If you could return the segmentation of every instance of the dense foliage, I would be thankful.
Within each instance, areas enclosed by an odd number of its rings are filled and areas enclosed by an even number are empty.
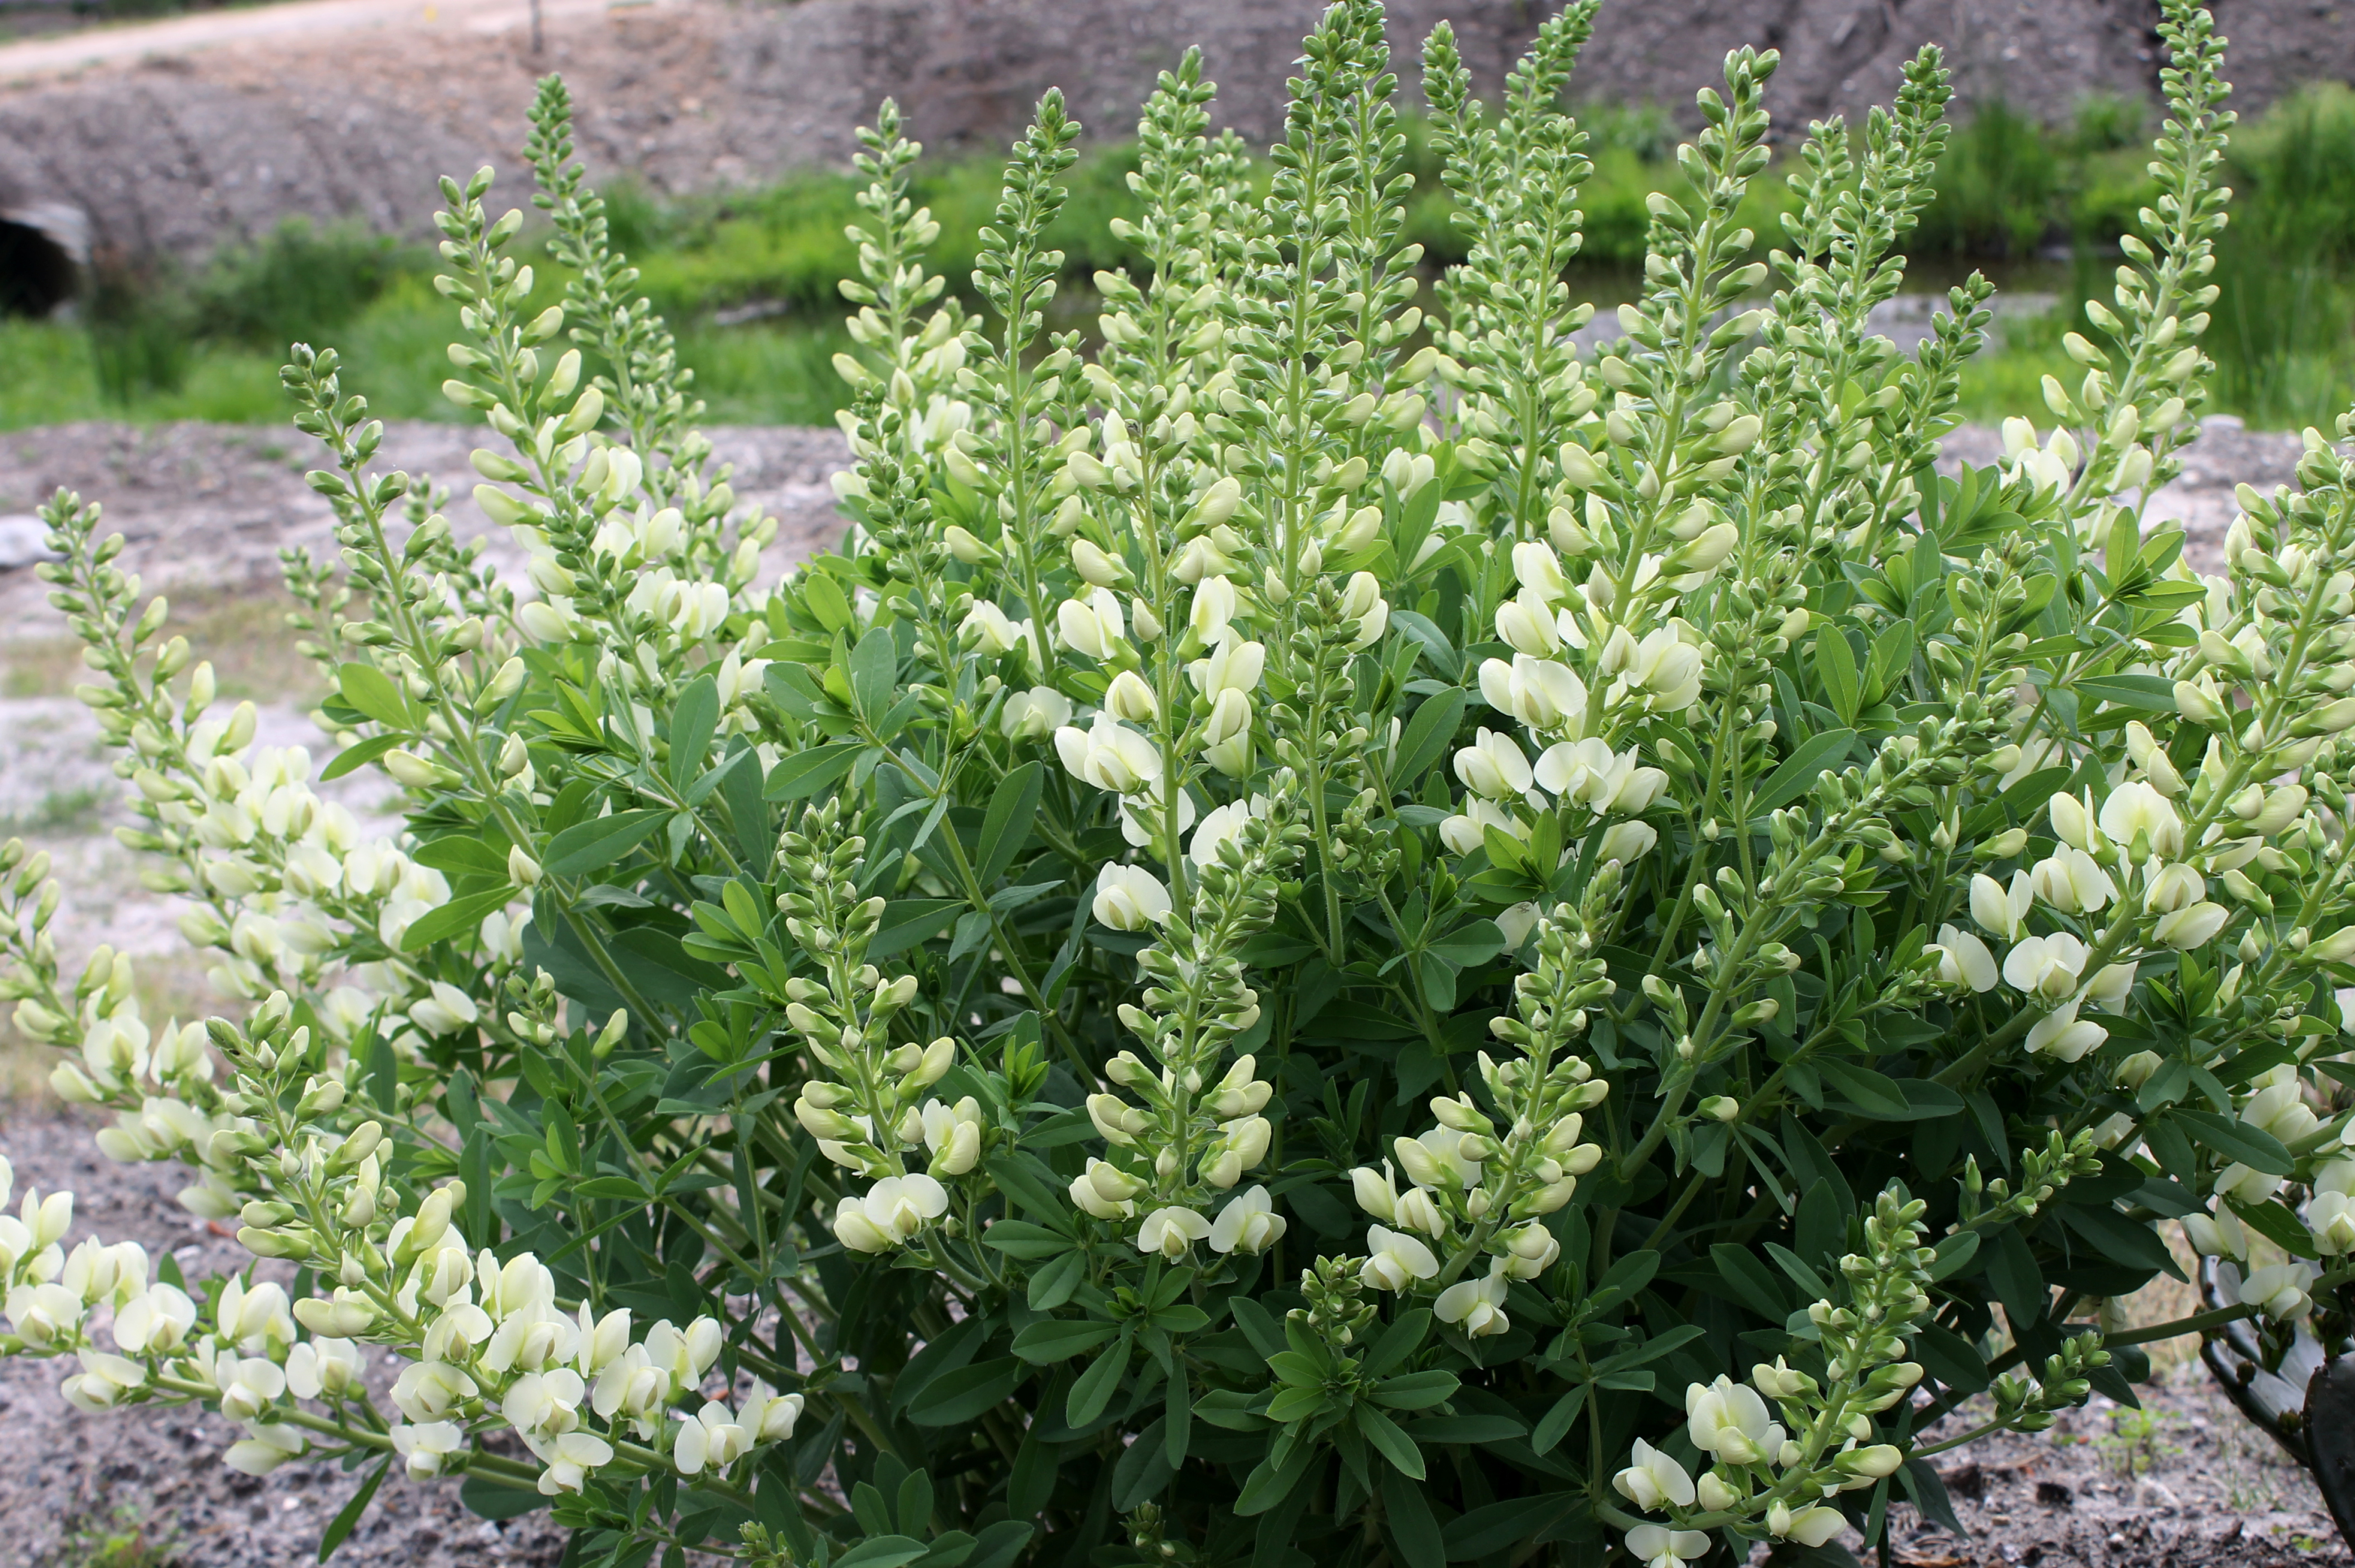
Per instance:
[[[1593,0],[1551,18],[1490,112],[1441,29],[1423,76],[1466,254],[1422,305],[1380,5],[1341,0],[1312,37],[1267,188],[1209,124],[1198,58],[1165,78],[1139,129],[1133,271],[1102,274],[1101,354],[1043,326],[1063,260],[1046,245],[1078,132],[1052,94],[1014,152],[974,270],[983,316],[947,297],[891,106],[864,140],[846,547],[762,585],[767,524],[738,505],[570,149],[561,85],[542,90],[530,150],[566,302],[542,310],[487,174],[445,186],[442,282],[464,325],[446,393],[496,432],[475,498],[529,553],[523,582],[501,581],[407,476],[370,468],[380,433],[325,350],[287,367],[346,546],[340,566],[293,559],[338,751],[321,779],[378,768],[406,792],[401,832],[375,840],[214,691],[77,497],[53,505],[58,594],[100,679],[87,690],[147,821],[135,834],[243,1020],[151,1023],[120,954],[59,969],[46,865],[12,845],[0,896],[20,1029],[69,1049],[59,1092],[117,1110],[106,1152],[190,1165],[186,1202],[276,1266],[196,1283],[129,1244],[64,1246],[71,1200],[32,1193],[0,1230],[13,1353],[69,1357],[77,1404],[202,1400],[240,1425],[232,1465],[337,1455],[366,1474],[331,1547],[396,1462],[496,1514],[552,1503],[580,1562],[898,1564],[1698,1560],[1764,1539],[1800,1562],[1878,1535],[1892,1498],[1945,1511],[1930,1455],[2106,1391],[2130,1403],[2141,1340],[2247,1319],[2339,1341],[2354,1215],[2337,984],[2355,979],[2341,736],[2355,725],[2355,490],[2318,434],[2294,494],[2244,492],[2218,577],[2138,514],[2198,428],[2227,115],[2210,18],[2174,3],[2156,199],[2041,432],[2015,420],[2001,465],[1942,478],[1932,466],[1990,290],[1975,277],[1912,357],[1869,334],[1944,143],[1945,74],[1925,50],[1890,111],[1811,131],[1771,263],[1735,217],[1765,164],[1767,53],[1737,52],[1680,162],[1688,194],[1652,200],[1643,290],[1600,355],[1573,352],[1582,133],[1559,105]],[[2156,1225],[2179,1219],[2232,1299],[2191,1321],[2124,1331],[2116,1306],[2175,1264]]]

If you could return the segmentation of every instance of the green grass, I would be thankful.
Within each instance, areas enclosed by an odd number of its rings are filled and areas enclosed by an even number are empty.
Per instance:
[[[431,289],[432,254],[345,228],[292,225],[259,243],[219,256],[198,275],[107,276],[85,304],[86,326],[0,321],[0,359],[20,372],[0,383],[0,429],[95,418],[274,422],[286,413],[275,376],[288,342],[332,343],[344,355],[346,381],[386,418],[456,418],[441,394],[453,313]],[[837,281],[854,268],[855,178],[811,172],[760,190],[663,204],[626,186],[611,196],[613,235],[642,270],[642,286],[670,322],[712,422],[826,422],[845,399],[829,358],[847,344]],[[2355,355],[2346,347],[2355,312],[2355,93],[2330,86],[2296,95],[2240,132],[2230,159],[2236,219],[2218,259],[2224,294],[2206,344],[2221,364],[2213,406],[2268,425],[2328,422],[2355,393]],[[1939,192],[1907,246],[1920,271],[1945,274],[1984,265],[2007,282],[2057,246],[2079,256],[2062,308],[2043,325],[2015,323],[2003,349],[1971,367],[1964,394],[1973,418],[2042,410],[2037,385],[2044,373],[2077,376],[2058,344],[2089,292],[2109,289],[2107,250],[2156,194],[2147,172],[2150,118],[2139,102],[2097,98],[2055,132],[1996,103],[1957,130],[1941,168]],[[1621,298],[1645,251],[1647,196],[1676,185],[1670,121],[1655,110],[1602,110],[1590,118],[1596,172],[1582,194],[1586,238],[1573,286],[1597,298]],[[1068,175],[1071,198],[1050,235],[1070,278],[1058,314],[1085,325],[1089,276],[1137,261],[1109,227],[1132,208],[1133,145],[1093,147]],[[932,266],[967,290],[980,229],[996,202],[999,164],[985,157],[922,164],[913,194],[943,225]],[[1406,226],[1433,266],[1460,258],[1463,248],[1424,125],[1409,121],[1406,164],[1418,179]],[[1754,182],[1742,217],[1764,249],[1780,242],[1788,188],[1772,175]],[[558,268],[541,265],[538,295],[559,297]]]

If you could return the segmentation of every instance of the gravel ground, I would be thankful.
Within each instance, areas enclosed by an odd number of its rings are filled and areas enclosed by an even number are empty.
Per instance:
[[[1966,1540],[1896,1510],[1892,1562],[1927,1568],[2230,1568],[2350,1563],[2306,1475],[2239,1419],[2190,1361],[2147,1396],[2147,1418],[2096,1402],[2044,1435],[1998,1440],[1943,1458]],[[328,547],[328,513],[300,477],[314,458],[293,433],[218,427],[78,425],[0,436],[0,534],[60,484],[101,501],[148,586],[215,609],[190,625],[192,640],[245,638],[235,680],[225,659],[224,689],[257,698],[266,740],[317,746],[304,698],[285,673],[286,637],[261,613],[282,545]],[[84,1568],[92,1563],[253,1568],[313,1561],[319,1534],[356,1484],[332,1466],[291,1466],[262,1480],[237,1475],[217,1461],[229,1434],[218,1417],[165,1409],[82,1417],[58,1396],[53,1364],[0,1361],[0,1432],[21,1460],[0,1469],[0,1568]],[[204,1005],[202,979],[182,956],[174,903],[138,889],[133,858],[102,830],[126,818],[86,710],[67,693],[78,675],[32,571],[0,569],[0,833],[22,833],[50,852],[70,891],[58,937],[69,965],[101,940],[137,956],[158,1016]],[[229,1234],[177,1208],[176,1168],[115,1166],[89,1144],[92,1122],[62,1111],[37,1091],[44,1065],[0,1036],[0,1147],[16,1164],[17,1185],[78,1191],[77,1234],[135,1240],[194,1275],[246,1262]],[[562,1542],[542,1518],[494,1525],[465,1513],[453,1487],[391,1480],[336,1561],[357,1564],[552,1564]],[[781,517],[774,567],[828,544],[837,526],[826,478],[846,455],[835,431],[745,429],[713,432],[740,495]],[[2184,521],[2193,563],[2213,570],[2235,482],[2287,483],[2299,442],[2213,419],[2153,514]],[[382,465],[443,476],[460,494],[448,512],[461,535],[486,535],[503,556],[513,548],[465,499],[472,432],[455,425],[400,424],[389,430]],[[1997,433],[1970,428],[1949,440],[1948,461],[1991,461]],[[332,788],[358,813],[379,816],[382,791],[357,776]],[[128,1535],[165,1549],[147,1559],[99,1556],[92,1543]]]

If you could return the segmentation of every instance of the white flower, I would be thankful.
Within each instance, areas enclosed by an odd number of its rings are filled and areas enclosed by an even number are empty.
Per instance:
[[[226,1465],[248,1475],[263,1476],[306,1450],[307,1439],[294,1427],[282,1424],[264,1425],[248,1422],[248,1438],[232,1444],[222,1455]]]
[[[1617,862],[1623,864],[1631,863],[1645,855],[1657,842],[1657,832],[1647,823],[1638,821],[1618,822],[1605,832],[1598,844],[1596,853],[1599,863]]]
[[[1173,908],[1167,888],[1149,871],[1141,866],[1114,863],[1104,864],[1098,876],[1092,911],[1098,922],[1117,931],[1133,932],[1167,919]]]
[[[2082,941],[2064,931],[2049,937],[2025,937],[2016,943],[2005,959],[2002,978],[2017,991],[2056,1001],[2073,995],[2087,955]]]
[[[1223,575],[1202,577],[1194,589],[1188,615],[1188,626],[1195,637],[1207,646],[1221,641],[1238,609],[1238,598],[1232,582]]]
[[[1452,854],[1468,854],[1485,843],[1485,829],[1493,826],[1508,835],[1527,842],[1532,830],[1515,813],[1475,796],[1466,799],[1464,813],[1448,817],[1440,825],[1440,835],[1443,844]],[[1639,824],[1620,824],[1624,826],[1643,826]]]
[[[167,1353],[180,1347],[197,1319],[195,1303],[183,1290],[160,1281],[123,1304],[116,1312],[112,1333],[120,1350],[134,1355],[149,1351]]]
[[[1254,1185],[1231,1199],[1212,1223],[1208,1238],[1213,1251],[1223,1255],[1239,1251],[1255,1256],[1285,1234],[1287,1220],[1273,1213],[1272,1200],[1264,1185]]]
[[[723,1403],[708,1402],[694,1417],[683,1420],[674,1446],[674,1464],[682,1476],[698,1475],[708,1465],[715,1470],[722,1470],[749,1450],[754,1439],[754,1432],[744,1427]]]
[[[2163,913],[2178,911],[2204,896],[2206,890],[2204,877],[2191,866],[2179,862],[2166,864],[2148,874],[2143,902],[2147,909]]]
[[[1091,1157],[1082,1174],[1072,1181],[1068,1190],[1074,1205],[1096,1218],[1105,1220],[1127,1219],[1134,1213],[1134,1198],[1145,1189],[1146,1182],[1123,1171],[1103,1160]]]
[[[389,1435],[396,1454],[402,1458],[407,1475],[421,1481],[441,1474],[450,1457],[464,1446],[462,1429],[453,1422],[439,1421],[421,1424],[405,1424],[396,1426]]]
[[[1401,1170],[1417,1187],[1466,1189],[1478,1185],[1481,1174],[1481,1163],[1466,1158],[1461,1150],[1465,1133],[1443,1126],[1429,1129],[1418,1139],[1397,1138],[1392,1144]]]
[[[2025,917],[2032,905],[2033,892],[2025,873],[2016,873],[2009,890],[1983,872],[1974,875],[1969,895],[1973,919],[1983,928],[2000,938],[2010,939],[2019,936]]]
[[[1976,992],[1988,991],[1998,982],[1997,965],[1986,944],[1976,936],[1947,923],[1940,927],[1937,940],[1928,950],[1936,953],[1941,980],[1949,985],[1966,984]]]
[[[2171,860],[2182,853],[2183,826],[2169,800],[2148,783],[2129,780],[2115,787],[2102,806],[2099,820],[2100,830],[2112,842],[2128,848],[2131,857],[2138,861],[2155,853]]]
[[[2076,915],[2099,911],[2115,894],[2115,885],[2091,855],[2083,850],[2064,846],[2030,870],[2030,884],[2036,895],[2063,914]]]
[[[2189,950],[2204,945],[2217,935],[2230,920],[2229,911],[2218,904],[2201,901],[2163,916],[2153,930],[2156,940],[2179,950]]]
[[[1508,952],[1517,951],[1527,942],[1540,916],[1539,906],[1534,901],[1512,905],[1500,911],[1493,917],[1504,938]]]
[[[2064,1063],[2075,1063],[2102,1044],[2108,1035],[2105,1026],[2078,1019],[2078,1002],[2072,1000],[2037,1022],[2029,1033],[2023,1047],[2029,1054],[2048,1054]]]
[[[1159,715],[1159,701],[1152,688],[1135,670],[1124,670],[1114,677],[1107,690],[1102,705],[1116,718],[1135,723],[1148,723]]]
[[[2254,1079],[2254,1091],[2239,1113],[2242,1123],[2263,1131],[2286,1145],[2302,1140],[2320,1121],[2306,1100],[2303,1086],[2286,1065]]]
[[[542,1372],[528,1372],[514,1381],[504,1399],[500,1410],[511,1425],[527,1437],[552,1436],[573,1429],[581,1424],[577,1409],[583,1401],[586,1386],[581,1375],[568,1367]]]
[[[1399,1197],[1392,1174],[1387,1163],[1381,1172],[1364,1166],[1352,1171],[1353,1195],[1362,1209],[1379,1220],[1388,1223],[1395,1222]]]
[[[1496,612],[1495,624],[1498,639],[1520,654],[1548,660],[1560,649],[1561,641],[1555,623],[1555,613],[1543,594],[1526,588],[1517,598],[1505,601]]]
[[[2258,1268],[2249,1273],[2239,1287],[2238,1296],[2242,1304],[2258,1307],[2265,1316],[2278,1322],[2292,1321],[2305,1315],[2311,1302],[2305,1288],[2308,1277],[2306,1266],[2292,1262]]]
[[[2181,1223],[2186,1240],[2195,1252],[2203,1256],[2225,1256],[2244,1260],[2248,1255],[2247,1235],[2236,1215],[2230,1208],[2220,1205],[2213,1216],[2197,1213],[2182,1216]]]
[[[1454,766],[1458,778],[1476,794],[1494,801],[1518,798],[1529,790],[1533,780],[1531,765],[1512,736],[1483,728],[1476,730],[1475,743],[1456,752]]]
[[[1366,1284],[1380,1290],[1400,1291],[1408,1288],[1413,1281],[1434,1277],[1439,1272],[1439,1261],[1426,1244],[1417,1237],[1376,1225],[1369,1227],[1367,1244],[1369,1255],[1361,1269],[1361,1279]]]
[[[1032,740],[1043,738],[1070,723],[1073,708],[1070,699],[1052,687],[1039,685],[1022,692],[1009,693],[1000,712],[1000,729],[1007,737]]]
[[[1510,1325],[1503,1308],[1508,1286],[1502,1260],[1496,1260],[1488,1276],[1459,1281],[1441,1293],[1433,1305],[1434,1315],[1443,1322],[1460,1326],[1467,1337],[1475,1338],[1507,1333]]]
[[[1810,1547],[1822,1547],[1848,1528],[1849,1521],[1844,1514],[1835,1508],[1817,1505],[1788,1518],[1783,1528],[1777,1533]]]
[[[565,1433],[538,1452],[546,1467],[537,1484],[538,1492],[548,1497],[581,1489],[587,1472],[610,1463],[614,1454],[611,1445],[583,1430]]]
[[[1560,731],[1575,736],[1582,729],[1588,703],[1588,690],[1573,671],[1559,662],[1518,652],[1510,663],[1494,658],[1484,662],[1479,674],[1482,699],[1531,729],[1542,732]]]
[[[1264,672],[1265,648],[1261,642],[1238,640],[1230,630],[1211,649],[1207,658],[1189,664],[1187,671],[1197,690],[1211,699],[1227,691],[1249,695],[1259,687]]]
[[[1630,1554],[1646,1568],[1680,1568],[1681,1563],[1697,1561],[1707,1555],[1711,1547],[1711,1537],[1704,1531],[1671,1529],[1655,1524],[1641,1524],[1629,1530],[1625,1540]]]
[[[353,1340],[324,1336],[297,1344],[289,1352],[286,1367],[287,1387],[297,1398],[311,1399],[340,1395],[357,1383],[363,1369],[364,1355]]]
[[[1444,1236],[1449,1228],[1448,1219],[1426,1188],[1411,1187],[1408,1192],[1397,1199],[1391,1217],[1398,1224],[1433,1237]]]
[[[834,1223],[835,1234],[844,1245],[856,1251],[879,1253],[908,1241],[947,1209],[947,1191],[931,1175],[915,1173],[882,1179],[862,1198],[846,1195],[839,1202]]]
[[[1648,809],[1665,789],[1668,777],[1663,769],[1637,767],[1638,752],[1634,748],[1615,754],[1602,739],[1591,737],[1576,742],[1559,742],[1540,755],[1532,772],[1537,786],[1560,797],[1565,804],[1576,803],[1594,814],[1636,815]]]
[[[777,1394],[766,1383],[756,1380],[743,1403],[740,1416],[741,1423],[762,1442],[791,1439],[805,1404],[805,1396],[798,1393]]]
[[[1163,854],[1160,838],[1167,823],[1161,782],[1156,779],[1135,796],[1122,796],[1116,803],[1116,812],[1124,838],[1134,847],[1151,849],[1157,855]],[[1182,835],[1194,822],[1198,810],[1190,794],[1181,789],[1177,797],[1178,832]]]
[[[932,1156],[930,1170],[932,1175],[955,1177],[969,1172],[979,1160],[982,1118],[978,1101],[969,1095],[959,1099],[953,1107],[935,1098],[926,1101],[920,1113],[923,1140]]]
[[[1172,1263],[1184,1256],[1194,1242],[1209,1238],[1212,1230],[1211,1223],[1189,1209],[1167,1205],[1148,1214],[1134,1241],[1141,1254],[1158,1254]]]
[[[1633,1463],[1614,1476],[1613,1487],[1645,1512],[1657,1510],[1664,1501],[1682,1508],[1693,1505],[1697,1494],[1692,1478],[1678,1461],[1639,1438],[1635,1441],[1632,1452]]]
[[[1543,542],[1530,541],[1516,545],[1510,553],[1516,577],[1525,591],[1534,594],[1543,603],[1557,602],[1568,596],[1570,588],[1554,551]]]
[[[986,600],[976,600],[959,627],[962,638],[986,657],[996,657],[1019,647],[1024,638],[1017,624],[996,605]]]
[[[466,993],[446,981],[436,980],[431,983],[429,998],[415,1004],[410,1012],[410,1021],[430,1036],[453,1033],[478,1022],[479,1012],[475,1003]]]
[[[1084,599],[1075,599],[1064,601],[1057,610],[1057,629],[1065,645],[1097,661],[1109,661],[1126,651],[1124,615],[1118,598],[1107,588],[1095,588]]]
[[[1721,1374],[1710,1384],[1689,1383],[1687,1393],[1688,1435],[1698,1449],[1715,1454],[1730,1464],[1750,1465],[1766,1462],[1779,1453],[1785,1436],[1783,1428],[1773,1421],[1764,1399],[1753,1389]]]
[[[1509,1255],[1502,1260],[1505,1272],[1509,1277],[1519,1279],[1538,1278],[1559,1259],[1561,1249],[1559,1242],[1542,1224],[1532,1222],[1502,1237]]]
[[[1674,713],[1690,705],[1700,695],[1702,663],[1701,650],[1684,641],[1676,625],[1660,628],[1646,635],[1624,673],[1629,686],[1646,693],[1646,706],[1653,712]]]
[[[1109,713],[1099,712],[1086,732],[1067,725],[1054,732],[1059,756],[1069,772],[1100,789],[1124,794],[1137,792],[1162,777],[1162,756],[1149,737],[1117,722]]]
[[[1188,857],[1198,865],[1207,866],[1218,860],[1220,845],[1238,837],[1248,821],[1254,817],[1264,819],[1270,806],[1265,795],[1254,795],[1247,800],[1236,800],[1212,809],[1202,817],[1188,848]]]

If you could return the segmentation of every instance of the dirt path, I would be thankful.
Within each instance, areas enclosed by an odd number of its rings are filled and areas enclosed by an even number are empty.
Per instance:
[[[293,0],[290,3],[210,11],[166,19],[113,26],[0,46],[0,82],[27,82],[100,65],[183,55],[225,44],[277,43],[352,35],[442,34],[492,34],[528,26],[531,7],[516,0]],[[613,0],[538,0],[544,20],[615,8]],[[388,39],[370,37],[351,47],[378,48]],[[635,6],[655,5],[660,0],[626,0]]]

